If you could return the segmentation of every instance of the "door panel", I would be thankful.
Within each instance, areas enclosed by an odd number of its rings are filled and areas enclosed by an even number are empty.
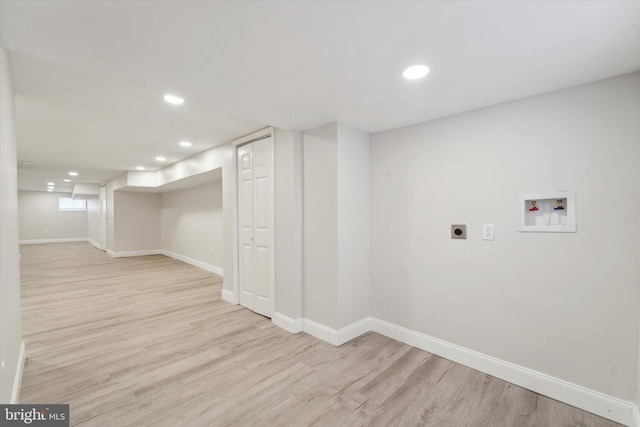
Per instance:
[[[274,281],[273,260],[273,197],[273,137],[269,137],[237,148],[238,198],[239,272],[240,304],[270,318],[273,313]]]
[[[254,227],[259,230],[264,231],[268,231],[269,228],[268,223],[268,189],[267,187],[268,183],[267,177],[260,177],[255,180],[254,215]]]
[[[248,295],[249,298],[252,298],[253,290],[253,249],[252,245],[243,244],[242,247],[240,261],[241,270],[240,271],[241,282],[242,287],[241,289],[243,294]],[[251,299],[247,301],[250,305]]]
[[[238,193],[239,247],[238,260],[239,264],[240,304],[252,310],[254,309],[253,282],[254,282],[253,265],[253,188],[252,149],[251,145],[238,147]]]
[[[271,312],[270,301],[271,296],[269,290],[269,279],[270,275],[269,262],[270,252],[269,248],[261,246],[256,246],[254,251],[255,257],[254,262],[255,278],[254,311],[267,316],[270,317],[269,313]]]
[[[255,251],[255,257],[254,266],[256,274],[255,275],[255,289],[256,295],[266,299],[269,297],[268,283],[269,271],[269,248],[260,246],[256,246]]]
[[[242,210],[241,221],[241,227],[244,231],[251,232],[253,227],[253,212],[251,208],[253,204],[253,194],[252,187],[253,185],[252,180],[248,179],[241,182],[241,206],[243,206]]]

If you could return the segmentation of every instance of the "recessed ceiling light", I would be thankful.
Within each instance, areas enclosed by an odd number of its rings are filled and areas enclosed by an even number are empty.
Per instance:
[[[70,176],[78,176],[78,174],[79,173],[72,171],[67,174]]]
[[[27,166],[32,164],[32,162],[28,161],[21,161],[21,164]]]
[[[50,186],[49,185],[48,190],[53,190],[56,188],[52,186]]]
[[[71,180],[69,179],[64,179],[64,182],[71,182]]]
[[[49,189],[46,191],[50,192],[53,192],[53,189]]]
[[[414,65],[407,68],[403,71],[403,77],[409,80],[419,79],[424,77],[429,74],[429,68],[424,65]]]
[[[193,145],[190,142],[186,141],[182,141],[178,144],[184,147],[190,147]]]
[[[167,94],[164,96],[164,100],[168,103],[175,105],[181,105],[184,103],[184,99],[178,96],[173,95],[169,94]]]
[[[155,159],[156,161],[160,161],[161,162],[166,161],[166,158],[161,156],[157,156]]]
[[[48,182],[47,185],[50,186],[55,186],[55,183],[53,182]]]
[[[141,170],[145,170],[145,167],[141,166],[136,166],[136,170],[143,171]]]

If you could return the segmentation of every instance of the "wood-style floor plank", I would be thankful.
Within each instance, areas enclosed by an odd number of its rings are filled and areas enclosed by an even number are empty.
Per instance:
[[[221,277],[164,256],[151,256],[113,259],[85,243],[21,246],[23,330],[27,353],[21,396],[22,403],[70,403],[71,425],[84,427],[103,426],[332,426],[570,426],[593,427],[618,426],[612,422],[372,332],[337,348],[305,334],[292,335],[272,325],[268,319],[221,300]]]

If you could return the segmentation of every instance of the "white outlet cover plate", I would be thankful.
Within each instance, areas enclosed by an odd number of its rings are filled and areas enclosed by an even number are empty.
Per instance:
[[[494,240],[494,225],[492,224],[483,224],[482,231],[482,236],[483,240]]]

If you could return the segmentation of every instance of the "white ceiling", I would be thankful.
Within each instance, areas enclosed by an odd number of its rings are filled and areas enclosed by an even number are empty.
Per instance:
[[[80,182],[101,182],[139,164],[157,170],[156,155],[165,155],[170,163],[269,125],[299,131],[337,120],[368,132],[377,132],[640,70],[640,1],[424,1],[55,1],[0,1],[0,44],[10,50],[15,82],[19,160],[33,161],[32,166],[19,166],[20,189],[43,189],[49,179],[59,183],[69,169],[78,170]],[[432,72],[424,81],[403,81],[401,71],[413,63],[426,63]],[[181,108],[162,103],[163,93],[181,94],[187,101]],[[190,150],[177,146],[179,139],[188,139],[195,144]]]

